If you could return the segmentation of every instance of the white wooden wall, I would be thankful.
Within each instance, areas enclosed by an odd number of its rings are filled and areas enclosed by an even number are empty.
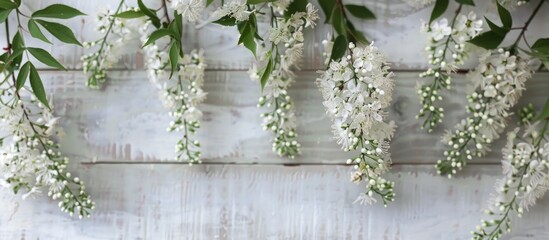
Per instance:
[[[172,161],[174,144],[179,135],[164,132],[170,119],[142,70],[142,56],[131,53],[125,56],[115,71],[110,72],[109,84],[102,90],[87,90],[79,59],[84,50],[54,41],[54,45],[45,45],[27,38],[28,45],[41,46],[49,50],[72,70],[65,72],[54,71],[41,66],[47,92],[53,93],[56,112],[61,118],[66,135],[61,139],[62,151],[72,159],[71,171],[87,183],[87,188],[98,205],[92,218],[79,221],[60,212],[56,204],[45,197],[23,201],[6,189],[0,191],[0,239],[348,239],[468,239],[469,233],[484,215],[481,210],[493,189],[494,182],[500,175],[499,154],[503,141],[494,143],[494,152],[471,163],[467,169],[455,179],[450,180],[436,175],[432,165],[441,155],[440,130],[432,134],[425,133],[414,118],[419,108],[415,90],[419,72],[426,67],[424,52],[425,38],[419,31],[420,19],[428,19],[430,9],[416,10],[397,0],[365,0],[378,16],[378,21],[357,24],[390,56],[396,71],[396,92],[389,116],[399,125],[391,150],[395,164],[389,177],[396,182],[397,200],[386,208],[381,205],[365,206],[352,204],[362,188],[349,182],[350,168],[342,164],[347,157],[331,138],[330,122],[324,114],[320,94],[315,86],[316,70],[322,68],[321,44],[310,44],[306,50],[307,57],[290,92],[296,102],[303,155],[295,160],[281,159],[270,151],[271,134],[261,131],[260,109],[256,108],[260,87],[248,79],[246,71],[252,60],[248,50],[235,45],[238,36],[235,30],[212,25],[186,32],[187,48],[204,48],[208,59],[205,89],[210,94],[202,107],[205,112],[202,127],[197,136],[203,144],[204,164],[192,167]],[[545,198],[514,224],[514,232],[506,236],[510,239],[549,239],[549,199]],[[98,9],[117,4],[115,0],[87,1],[63,0],[67,4],[77,7],[90,15],[70,22],[78,37],[85,40],[95,40],[93,17]],[[441,129],[453,126],[464,114],[465,77],[461,75],[454,80],[456,86],[446,97],[446,120]],[[549,91],[549,73],[538,73],[527,85],[528,89],[520,105],[532,102],[541,107]],[[526,34],[531,41],[549,34],[546,24],[549,20],[549,15],[541,15]],[[308,33],[308,39],[320,42],[326,35],[328,28],[320,24],[314,32]],[[29,9],[35,10],[55,2],[51,0],[28,1]],[[517,10],[516,25],[520,26],[531,6]],[[484,3],[484,9],[494,9],[493,5]],[[548,5],[542,11],[549,11]]]

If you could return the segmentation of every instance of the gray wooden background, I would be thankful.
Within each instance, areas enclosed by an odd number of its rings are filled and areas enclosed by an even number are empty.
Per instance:
[[[454,79],[456,87],[445,97],[446,121],[436,133],[428,134],[421,130],[414,117],[420,107],[415,92],[419,72],[427,67],[424,52],[426,37],[420,31],[420,19],[427,20],[431,9],[415,9],[398,0],[347,1],[367,5],[377,14],[378,20],[358,24],[392,60],[396,76],[396,91],[390,116],[399,126],[391,148],[394,164],[389,178],[396,182],[397,200],[386,208],[381,205],[365,206],[352,204],[363,188],[349,182],[351,169],[343,164],[347,157],[332,139],[329,119],[325,116],[320,94],[314,83],[318,69],[322,69],[321,41],[330,29],[322,24],[307,34],[308,41],[305,60],[289,93],[296,101],[303,155],[293,160],[281,159],[270,151],[271,134],[261,131],[261,109],[255,108],[260,86],[250,81],[246,72],[252,60],[251,54],[241,46],[236,46],[238,35],[235,30],[212,25],[200,29],[186,28],[186,48],[204,48],[208,62],[205,89],[210,94],[202,107],[204,111],[203,125],[197,136],[203,144],[204,164],[193,167],[170,160],[174,157],[173,147],[179,136],[165,131],[170,118],[142,69],[142,55],[131,52],[123,56],[119,66],[109,73],[109,83],[101,90],[87,90],[79,59],[84,50],[54,41],[50,46],[27,38],[27,44],[44,47],[71,69],[65,72],[51,70],[42,65],[41,71],[47,91],[52,94],[57,115],[61,117],[65,135],[61,140],[63,152],[72,159],[70,169],[87,183],[87,188],[98,205],[93,217],[81,221],[61,213],[56,204],[45,196],[24,201],[6,189],[0,191],[0,239],[338,239],[469,239],[471,231],[484,215],[482,211],[501,171],[499,163],[502,140],[494,144],[494,152],[483,158],[474,160],[462,174],[451,180],[435,175],[433,164],[441,155],[442,144],[438,141],[443,129],[453,126],[464,114],[466,81],[463,75]],[[549,199],[543,199],[517,222],[507,239],[549,239]],[[96,40],[94,17],[101,8],[115,8],[117,0],[79,1],[63,0],[65,4],[72,5],[89,14],[85,17],[73,19],[70,24],[81,40]],[[527,83],[528,90],[519,105],[532,102],[541,108],[549,91],[549,73],[539,73]],[[526,34],[530,42],[549,34],[547,14],[541,14]],[[497,20],[497,16],[488,12],[495,10],[492,1],[476,1],[483,9],[477,14]],[[527,6],[516,11],[515,26],[521,26],[533,6]],[[27,13],[58,1],[27,1]],[[549,5],[540,11],[549,13]],[[473,60],[466,66],[475,66]]]

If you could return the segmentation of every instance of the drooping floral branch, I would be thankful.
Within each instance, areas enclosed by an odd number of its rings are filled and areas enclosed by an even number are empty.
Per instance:
[[[498,26],[487,19],[490,31],[485,32],[470,40],[471,43],[490,50],[481,56],[479,66],[467,76],[472,86],[472,91],[468,93],[468,104],[466,109],[469,115],[457,125],[453,131],[448,131],[442,138],[448,149],[444,151],[444,158],[438,161],[436,165],[438,173],[450,177],[455,174],[465,166],[466,162],[475,156],[479,157],[485,155],[493,141],[499,138],[499,134],[505,129],[507,119],[510,114],[510,110],[517,102],[525,88],[525,82],[532,77],[534,71],[530,68],[528,57],[520,54],[521,49],[517,45],[524,38],[524,34],[530,23],[545,1],[540,0],[522,29],[515,42],[508,47],[496,50],[512,27],[511,13],[498,3],[498,10],[503,26]],[[540,48],[543,53],[546,40],[541,39],[532,46],[530,51],[522,52],[534,57]]]
[[[362,19],[371,19],[375,18],[374,14],[364,6],[345,4],[339,1],[318,1],[326,17],[326,22],[332,25],[336,35],[335,40],[329,39],[323,41],[324,53],[328,67],[316,81],[322,93],[327,115],[333,120],[332,129],[335,138],[344,151],[357,151],[357,156],[347,160],[347,164],[353,165],[356,170],[352,173],[351,181],[358,184],[364,181],[366,189],[364,193],[360,194],[356,201],[362,204],[370,204],[375,203],[379,197],[385,206],[394,199],[393,182],[385,179],[382,175],[388,171],[391,164],[391,160],[389,152],[390,142],[396,127],[393,121],[387,121],[387,112],[386,108],[390,106],[394,86],[393,73],[389,71],[389,66],[386,56],[376,47],[368,41],[362,32],[358,31],[347,17],[348,13]]]
[[[519,134],[519,128],[509,132],[507,135],[507,143],[502,151],[502,155],[503,178],[498,180],[495,186],[496,194],[492,196],[489,202],[489,208],[484,212],[492,218],[489,220],[481,220],[481,224],[477,226],[475,231],[472,232],[474,239],[498,239],[504,234],[511,231],[511,217],[513,213],[519,217],[540,198],[542,197],[549,188],[549,98],[548,98],[544,110],[538,117],[534,118],[535,114],[531,108],[527,108],[521,112],[526,113],[520,121],[526,123],[521,137]]]
[[[70,28],[59,23],[43,20],[47,19],[68,19],[84,14],[78,10],[62,4],[54,4],[30,14],[23,14],[20,9],[21,1],[7,1],[2,4],[4,10],[1,22],[5,24],[7,46],[4,53],[0,57],[0,116],[2,128],[0,142],[0,185],[12,189],[15,194],[25,191],[23,199],[39,194],[45,188],[49,197],[59,201],[59,206],[62,211],[82,217],[89,217],[94,205],[86,191],[83,181],[69,173],[66,169],[70,159],[63,156],[54,140],[58,132],[57,127],[58,118],[53,116],[53,107],[49,102],[39,73],[30,56],[48,66],[58,69],[65,69],[53,56],[44,49],[26,46],[25,32],[29,32],[31,36],[47,43],[51,43],[49,39],[43,34],[41,28],[45,29],[57,39],[66,43],[80,45]],[[8,17],[13,13],[17,22],[17,29],[15,35],[11,38]],[[23,28],[21,18],[28,18],[28,29]],[[26,85],[27,80],[31,83]]]
[[[416,117],[423,119],[422,127],[427,129],[429,132],[440,123],[441,123],[444,115],[444,110],[438,102],[442,100],[441,92],[445,89],[450,89],[451,85],[451,74],[455,72],[464,62],[469,55],[468,50],[467,41],[475,37],[482,29],[482,20],[477,20],[476,13],[472,11],[465,15],[461,14],[464,4],[460,3],[450,24],[446,18],[435,21],[446,9],[448,5],[448,0],[443,1],[439,0],[435,4],[429,23],[424,25],[423,28],[429,36],[429,45],[426,49],[428,55],[430,68],[419,75],[423,78],[433,78],[432,82],[427,84],[423,84],[418,87],[418,93],[420,100],[422,106],[419,113]],[[473,2],[461,1],[467,3],[471,4]]]
[[[228,26],[237,26],[241,35],[239,42],[244,44],[255,55],[260,55],[258,65],[260,69],[254,64],[249,71],[251,79],[261,83],[262,95],[257,106],[271,108],[271,112],[262,113],[264,130],[269,130],[275,135],[272,146],[274,152],[284,157],[293,158],[300,153],[300,145],[297,141],[295,108],[293,102],[288,94],[288,89],[294,81],[293,68],[297,67],[303,56],[304,41],[303,30],[309,27],[314,27],[318,18],[317,11],[311,4],[304,0],[296,0],[292,1],[254,1],[254,4],[247,4],[243,1],[232,1],[223,5],[213,13],[216,23]],[[257,25],[256,14],[269,15],[270,19],[270,26],[266,40],[259,36]],[[269,12],[262,12],[263,8],[269,8]],[[256,41],[261,43],[258,51]]]

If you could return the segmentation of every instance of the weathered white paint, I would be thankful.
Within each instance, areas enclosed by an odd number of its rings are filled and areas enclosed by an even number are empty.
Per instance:
[[[435,169],[430,166],[396,166],[389,178],[397,181],[396,191],[398,200],[385,209],[382,205],[364,206],[352,203],[361,190],[361,186],[349,183],[350,168],[337,166],[304,166],[294,167],[272,166],[239,166],[219,165],[215,166],[159,165],[140,164],[136,165],[119,164],[82,165],[79,170],[97,204],[97,208],[92,219],[79,221],[60,213],[54,203],[43,198],[23,201],[5,192],[0,193],[0,239],[226,239],[411,239],[469,239],[469,233],[484,215],[481,211],[485,205],[495,180],[501,173],[500,167],[495,165],[478,165],[452,180],[432,175]],[[547,228],[549,202],[547,198],[535,206],[518,221],[514,222],[514,231],[508,239],[549,239]]]
[[[389,56],[395,69],[412,70],[397,73],[397,86],[390,116],[399,126],[391,150],[396,165],[389,177],[396,181],[397,201],[385,209],[381,205],[363,206],[351,204],[362,188],[349,183],[349,167],[322,164],[342,163],[346,157],[332,139],[319,92],[314,84],[315,69],[323,69],[320,42],[330,30],[321,24],[306,37],[317,44],[307,44],[302,70],[289,93],[295,100],[298,111],[300,140],[303,146],[303,155],[294,160],[280,159],[270,151],[270,134],[260,130],[260,110],[255,107],[259,94],[258,84],[249,81],[245,71],[253,60],[249,51],[235,44],[238,37],[235,30],[209,25],[201,29],[186,28],[185,41],[187,48],[205,48],[208,64],[205,89],[209,92],[208,100],[202,106],[205,111],[203,125],[197,137],[202,141],[206,164],[197,166],[167,163],[173,156],[173,145],[179,136],[164,131],[170,119],[142,71],[112,71],[106,89],[92,90],[85,88],[85,76],[79,71],[60,72],[41,71],[47,90],[52,93],[57,111],[66,135],[61,139],[62,151],[72,158],[72,172],[86,181],[89,190],[97,203],[97,209],[92,219],[79,221],[60,213],[55,203],[44,197],[22,201],[7,190],[0,191],[0,239],[288,239],[466,239],[473,228],[484,216],[481,211],[501,170],[498,163],[501,140],[495,143],[493,153],[475,162],[491,165],[471,165],[457,179],[449,180],[435,175],[432,165],[440,155],[439,131],[429,135],[422,131],[414,117],[419,108],[414,88],[418,79],[415,69],[426,69],[424,52],[425,36],[419,32],[420,19],[427,19],[431,8],[416,10],[397,0],[354,0],[347,3],[364,3],[376,12],[378,21],[356,22]],[[549,207],[547,198],[538,203],[522,220],[516,221],[510,239],[549,239],[547,227]],[[80,40],[92,40],[98,38],[93,20],[99,8],[114,7],[116,0],[79,0],[65,2],[86,12],[88,16],[67,21]],[[445,97],[446,121],[442,128],[453,126],[464,113],[465,78],[461,75],[454,80],[456,87]],[[41,43],[28,36],[26,40],[29,46],[40,46],[48,50],[70,69],[82,68],[79,59],[84,50],[54,40],[52,45]],[[549,87],[549,73],[540,73],[528,83],[528,90],[520,105],[533,101],[538,107],[545,101]],[[536,19],[526,35],[530,42],[547,35],[546,23],[549,17],[545,14]],[[142,69],[142,56],[132,53],[138,47],[136,41],[117,68]],[[515,26],[521,26],[532,6],[528,6],[515,13]],[[58,0],[24,1],[34,11]],[[491,1],[475,1],[485,9],[494,10]],[[290,167],[281,164],[314,164]],[[5,39],[1,36],[0,45],[5,46]],[[498,21],[492,13],[487,18]]]
[[[86,89],[84,74],[77,72],[62,73],[46,71],[42,73],[48,91],[55,92],[54,96],[57,114],[61,116],[66,134],[61,140],[64,152],[88,161],[131,161],[136,162],[171,161],[175,158],[174,146],[180,135],[176,133],[169,133],[165,130],[171,120],[158,97],[158,93],[147,80],[143,71],[111,72],[109,83],[102,91]],[[330,121],[324,113],[321,95],[314,82],[319,73],[308,71],[298,73],[296,82],[290,90],[290,95],[294,98],[297,110],[299,140],[303,146],[301,156],[293,160],[281,159],[270,150],[272,134],[262,131],[260,114],[263,110],[256,107],[260,92],[259,84],[251,81],[244,71],[207,71],[204,89],[208,92],[208,98],[201,107],[204,112],[202,127],[195,137],[203,143],[204,162],[277,163],[343,163],[349,154],[343,153],[332,138]],[[421,81],[416,72],[396,72],[396,90],[389,118],[399,124],[391,151],[395,163],[435,162],[441,156],[443,147],[439,140],[444,129],[453,127],[465,114],[465,84],[467,80],[462,75],[454,79],[456,87],[445,97],[446,121],[437,132],[429,134],[419,128],[421,123],[414,118],[420,108],[415,89],[416,82]],[[549,89],[548,73],[538,73],[528,84],[528,89],[520,105],[532,102],[541,107]],[[501,147],[504,143],[503,139],[494,144],[494,153],[475,161],[479,163],[498,162]]]
[[[411,7],[400,0],[350,0],[344,2],[368,5],[376,13],[377,21],[355,21],[357,28],[363,30],[369,38],[388,55],[395,68],[400,69],[424,69],[428,67],[425,54],[423,50],[427,43],[426,35],[421,32],[421,20],[427,20],[431,11],[431,7],[419,10]],[[242,46],[236,45],[239,36],[237,30],[210,24],[200,29],[196,29],[191,25],[185,27],[184,43],[187,49],[202,48],[206,50],[205,54],[208,60],[208,67],[212,69],[232,69],[243,70],[248,68],[253,61],[253,57],[249,51]],[[66,4],[79,8],[88,15],[62,22],[70,25],[77,37],[83,41],[92,41],[101,37],[96,28],[95,18],[98,12],[106,8],[113,9],[117,6],[118,1],[109,0],[79,1],[66,1]],[[68,68],[81,68],[80,56],[87,51],[74,45],[63,44],[44,33],[52,40],[53,46],[27,36],[27,45],[32,46],[39,46],[48,50]],[[320,43],[331,31],[329,27],[320,22],[314,31],[308,32],[306,38],[312,44],[306,44],[304,60],[302,64],[302,69],[323,69],[322,47]],[[133,69],[142,67],[142,60],[139,54],[135,55],[140,43],[137,39],[133,43],[129,43],[125,49],[128,53],[121,61],[119,68],[129,68]],[[546,37],[546,27],[544,23],[549,22],[549,15],[542,14],[535,18],[526,35],[531,44],[540,37]],[[500,18],[493,14],[495,7],[492,1],[478,1],[477,16],[485,16],[498,23]],[[521,27],[535,5],[530,4],[517,10],[513,14],[515,26]],[[27,13],[42,8],[59,0],[42,0],[40,1],[23,1],[28,9],[22,12]],[[517,31],[512,31],[507,38],[506,43],[514,41]],[[154,0],[144,2],[151,6],[159,6],[160,1]],[[452,17],[452,10],[457,7],[453,1],[446,16]],[[128,4],[132,6],[137,5],[135,0],[127,0]],[[5,38],[1,37],[0,42],[1,47],[5,45]],[[549,6],[545,5],[541,11],[549,12]],[[11,24],[15,27],[16,19],[12,17]],[[463,13],[467,13],[471,10],[466,7]],[[26,19],[23,17],[23,25],[26,26]],[[472,63],[465,66],[472,67]],[[266,21],[259,19],[260,23]]]

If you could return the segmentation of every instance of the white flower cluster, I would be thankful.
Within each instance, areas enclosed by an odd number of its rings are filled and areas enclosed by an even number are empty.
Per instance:
[[[291,68],[298,65],[303,57],[304,40],[303,33],[303,29],[307,27],[314,27],[318,18],[317,11],[310,3],[306,6],[307,12],[297,12],[293,14],[287,19],[276,17],[277,24],[270,29],[269,39],[273,47],[263,55],[263,61],[272,61],[273,69],[264,87],[263,95],[259,100],[258,106],[272,108],[272,112],[262,113],[264,130],[271,130],[275,135],[273,142],[273,150],[281,156],[293,158],[300,153],[300,145],[296,140],[297,136],[295,128],[297,124],[296,120],[294,104],[287,92],[287,90],[294,80],[294,75]],[[258,81],[263,71],[259,72],[254,65],[249,72],[252,80]]]
[[[195,22],[200,19],[201,16],[204,9],[204,7],[205,1],[201,0],[172,0],[171,4],[171,8],[175,9],[176,10],[178,14],[180,14],[190,22]]]
[[[112,16],[114,13],[110,10],[106,8],[105,12],[99,14],[97,18],[98,31],[105,36],[95,41],[82,43],[84,48],[97,48],[96,51],[82,56],[83,68],[84,73],[89,73],[89,76],[87,80],[87,85],[93,88],[97,88],[106,81],[106,71],[119,61],[122,52],[130,39],[134,38],[132,29],[135,27],[134,20],[130,19],[117,18]],[[138,11],[137,7],[129,9],[130,10]]]
[[[226,16],[234,18],[238,22],[248,20],[250,13],[246,4],[246,0],[232,0],[222,6],[212,13],[212,19],[219,19]]]
[[[178,63],[177,78],[174,83],[169,83],[165,71],[168,64],[168,58],[166,52],[160,51],[158,45],[151,44],[144,47],[143,49],[147,70],[149,80],[160,90],[162,101],[165,107],[171,109],[170,116],[174,117],[166,131],[172,132],[175,131],[183,133],[183,138],[178,141],[175,147],[177,155],[176,160],[186,160],[190,164],[197,163],[201,163],[200,157],[201,153],[199,150],[200,144],[198,141],[190,139],[190,135],[195,133],[200,126],[200,120],[202,116],[202,112],[197,106],[206,99],[206,94],[202,89],[204,82],[204,73],[206,66],[202,50],[198,51],[194,50],[180,58]],[[148,23],[140,31],[142,35],[142,41],[145,42],[148,37]]]
[[[5,83],[0,88],[0,132],[3,136],[0,140],[0,186],[12,189],[15,193],[24,192],[23,199],[40,194],[43,188],[46,188],[47,195],[53,199],[59,201],[59,206],[63,212],[67,212],[71,215],[76,214],[81,218],[90,216],[90,212],[94,209],[94,204],[85,190],[84,183],[78,177],[74,177],[66,170],[69,160],[59,152],[59,146],[51,140],[58,132],[56,128],[58,118],[54,117],[51,111],[33,97],[25,100],[20,98],[25,88],[21,89],[18,93],[14,93],[15,86]],[[1,79],[5,79],[4,73]]]
[[[425,118],[422,127],[431,131],[438,123],[442,122],[444,108],[436,106],[436,101],[443,100],[440,91],[445,88],[448,89],[451,87],[451,73],[456,71],[458,66],[462,65],[464,61],[468,56],[466,41],[470,40],[482,31],[482,20],[479,20],[474,12],[470,12],[467,16],[462,14],[457,14],[450,27],[446,18],[434,22],[429,26],[424,26],[424,28],[429,35],[430,44],[426,49],[428,53],[430,68],[419,76],[423,78],[429,77],[434,79],[430,84],[424,84],[418,87],[418,93],[422,107],[416,118]]]
[[[316,80],[324,99],[323,105],[326,107],[327,113],[333,121],[332,129],[337,142],[341,145],[344,151],[360,150],[359,154],[354,158],[346,160],[348,164],[353,164],[357,171],[352,174],[351,181],[358,183],[364,180],[367,189],[366,193],[361,195],[357,201],[363,203],[371,203],[376,201],[372,194],[379,195],[385,204],[394,200],[393,183],[380,176],[389,170],[391,159],[388,152],[389,142],[393,135],[396,125],[392,122],[384,122],[387,115],[386,108],[390,106],[394,86],[393,73],[389,71],[386,56],[374,46],[357,47],[351,42],[349,48],[350,53],[338,61],[332,61],[326,71]]]
[[[535,204],[536,200],[542,197],[549,188],[549,141],[548,120],[543,120],[544,125],[540,130],[538,126],[541,122],[530,125],[526,129],[522,137],[524,140],[517,140],[518,128],[508,134],[508,142],[502,151],[503,157],[502,163],[503,169],[503,178],[497,181],[495,188],[496,194],[492,196],[489,203],[490,207],[485,212],[490,216],[491,220],[481,220],[481,225],[476,226],[476,231],[472,231],[473,239],[498,239],[505,233],[510,231],[511,214],[514,213],[521,217],[524,211]]]
[[[403,0],[404,2],[413,7],[417,9],[419,9],[430,5],[434,3],[436,1],[434,0]]]
[[[473,156],[483,156],[489,149],[489,144],[496,139],[506,126],[506,119],[509,114],[509,109],[516,104],[524,89],[525,82],[533,75],[526,60],[500,48],[497,52],[488,51],[486,55],[481,57],[479,66],[467,76],[473,83],[473,92],[468,95],[468,104],[467,109],[469,116],[458,124],[453,132],[449,131],[443,136],[443,142],[447,144],[449,149],[444,152],[445,159],[439,160],[436,165],[439,174],[444,174],[450,177],[463,167],[467,160],[471,160]]]

